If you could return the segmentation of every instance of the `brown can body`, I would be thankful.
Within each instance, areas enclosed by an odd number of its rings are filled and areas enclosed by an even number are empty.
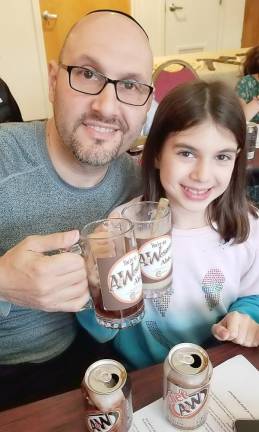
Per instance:
[[[167,420],[175,427],[180,429],[189,430],[195,429],[201,426],[206,420],[208,412],[209,390],[212,373],[212,366],[207,353],[204,349],[197,345],[189,343],[182,343],[172,348],[164,362],[164,404]]]
[[[107,359],[101,360],[94,363],[87,369],[81,386],[85,404],[85,414],[86,430],[90,432],[95,432],[99,431],[108,432],[127,432],[130,428],[132,421],[132,410],[131,387],[130,380],[123,365],[114,360]]]

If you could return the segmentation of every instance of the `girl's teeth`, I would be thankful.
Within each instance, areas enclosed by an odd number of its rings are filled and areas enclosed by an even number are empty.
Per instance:
[[[185,188],[186,190],[191,192],[192,194],[201,195],[208,192],[209,189],[199,190],[193,189],[186,187]]]

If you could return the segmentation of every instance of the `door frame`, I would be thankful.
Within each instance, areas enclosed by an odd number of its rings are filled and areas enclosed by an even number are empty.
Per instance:
[[[52,106],[49,101],[49,97],[48,74],[48,66],[45,48],[44,38],[42,26],[42,20],[40,8],[39,0],[31,0],[32,11],[33,15],[33,22],[34,26],[36,43],[37,43],[39,62],[39,66],[42,79],[42,85],[44,96],[44,107],[46,114],[47,118],[51,117],[53,113]]]

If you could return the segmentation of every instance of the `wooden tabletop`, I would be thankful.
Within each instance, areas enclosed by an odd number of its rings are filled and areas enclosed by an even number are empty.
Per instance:
[[[6,411],[0,412],[0,432],[6,432],[85,432],[83,400],[80,390],[76,390]],[[162,393],[162,364],[154,366],[131,373],[134,411],[161,397]],[[259,370],[259,348],[246,348],[230,343],[224,343],[210,349],[208,351],[211,360],[214,367],[224,361],[238,354],[243,354]]]

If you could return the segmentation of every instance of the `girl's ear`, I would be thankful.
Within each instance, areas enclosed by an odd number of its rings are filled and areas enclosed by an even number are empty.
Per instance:
[[[159,156],[155,158],[155,167],[156,169],[160,169],[160,156]]]

